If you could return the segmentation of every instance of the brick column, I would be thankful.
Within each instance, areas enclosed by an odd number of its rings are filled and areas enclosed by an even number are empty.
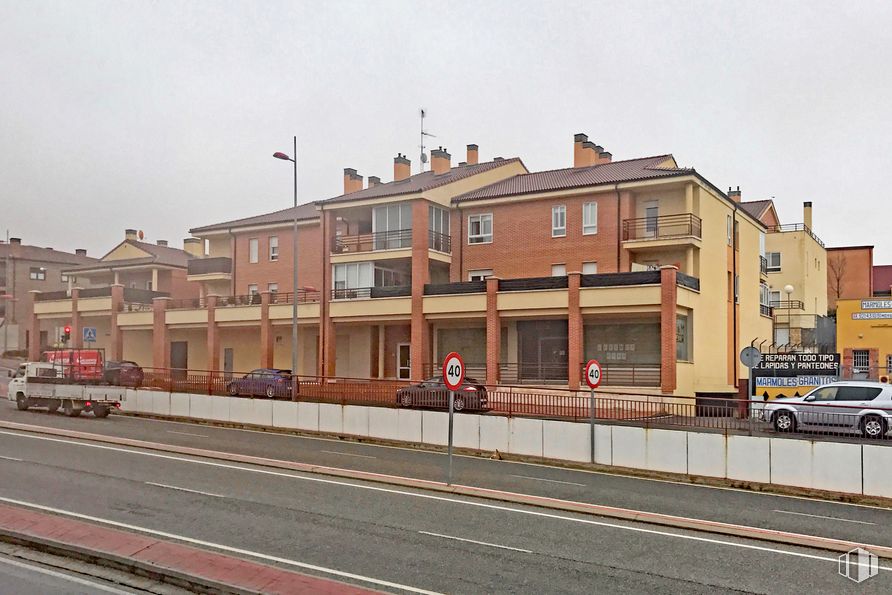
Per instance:
[[[579,389],[581,373],[581,364],[583,357],[583,325],[580,307],[580,288],[581,272],[568,272],[568,389],[575,390]]]
[[[617,230],[617,234],[619,246],[620,260],[618,272],[626,272],[630,271],[631,265],[631,254],[622,245],[623,222],[629,219],[633,219],[635,216],[632,194],[628,191],[624,191],[620,193],[619,216],[619,226]]]
[[[879,375],[879,350],[876,348],[871,348],[868,350],[869,356],[869,366],[868,379],[873,380],[877,380]]]
[[[429,216],[428,203],[423,200],[415,200],[412,205],[412,263],[411,296],[410,370],[411,380],[420,381],[424,379],[426,364],[429,364],[430,350],[429,345],[430,341],[428,325],[423,313],[423,305],[424,285],[429,282]]]
[[[261,368],[272,368],[274,359],[273,333],[271,325],[269,312],[270,304],[270,293],[264,290],[261,294],[261,313],[260,330]]]
[[[214,371],[220,370],[220,353],[219,330],[216,320],[216,309],[218,301],[218,296],[213,294],[207,296],[205,301],[207,310],[207,366],[209,370]]]
[[[845,348],[842,355],[841,370],[841,379],[851,379],[853,375],[852,371],[854,362],[853,357],[853,349],[849,348]]]
[[[330,257],[331,247],[335,231],[334,218],[331,211],[322,211],[321,221],[323,234],[322,241],[323,254],[322,265],[323,282],[320,294],[319,350],[319,357],[317,361],[317,371],[319,376],[331,376],[335,375],[336,349],[336,339],[334,325],[331,319],[329,310],[331,293],[333,287]]]
[[[40,320],[35,312],[35,308],[37,301],[37,297],[41,292],[38,290],[30,290],[31,298],[31,310],[29,320],[29,331],[28,360],[34,362],[40,360]]]
[[[170,352],[168,336],[168,330],[166,324],[166,310],[170,298],[164,297],[153,298],[153,367],[166,369],[170,367]]]
[[[118,314],[123,310],[124,304],[124,286],[120,284],[113,284],[111,287],[111,311],[110,328],[111,344],[109,357],[113,360],[123,360],[123,337],[122,332],[118,324]]]
[[[488,277],[486,283],[486,385],[497,385],[500,380],[499,372],[501,337],[501,325],[498,308],[498,291],[499,279],[495,277]]]
[[[677,266],[661,266],[661,314],[660,325],[661,347],[661,389],[663,393],[671,393],[676,389],[677,337],[676,319],[677,315]]]
[[[464,229],[463,222],[464,215],[460,209],[452,209],[450,215],[451,256],[450,273],[450,282],[460,282],[468,279],[463,278],[462,265],[463,240],[462,233]]]
[[[83,339],[81,319],[78,309],[78,303],[80,288],[73,288],[71,291],[71,338],[70,345],[74,348],[83,348]]]

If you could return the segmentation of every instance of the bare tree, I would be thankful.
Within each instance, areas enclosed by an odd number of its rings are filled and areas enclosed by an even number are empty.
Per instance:
[[[835,311],[836,303],[842,296],[844,284],[844,280],[847,270],[847,259],[845,253],[833,252],[828,255],[827,267],[828,265],[828,284],[833,301],[832,309]]]

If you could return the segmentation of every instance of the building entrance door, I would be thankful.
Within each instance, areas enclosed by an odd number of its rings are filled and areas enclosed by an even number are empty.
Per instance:
[[[406,380],[410,379],[411,375],[410,344],[406,343],[397,344],[397,379]]]
[[[223,354],[223,364],[224,378],[227,380],[231,379],[233,374],[233,368],[234,352],[233,348],[225,348]]]
[[[185,379],[188,367],[188,342],[184,341],[177,341],[170,344],[170,359],[171,375],[172,379],[181,380]]]

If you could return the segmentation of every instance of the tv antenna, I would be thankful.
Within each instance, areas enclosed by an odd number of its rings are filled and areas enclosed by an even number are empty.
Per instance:
[[[424,130],[424,119],[426,115],[425,109],[421,107],[420,112],[420,154],[420,172],[424,172],[425,165],[428,160],[425,150],[426,146],[424,143],[426,137],[435,137],[437,136]]]

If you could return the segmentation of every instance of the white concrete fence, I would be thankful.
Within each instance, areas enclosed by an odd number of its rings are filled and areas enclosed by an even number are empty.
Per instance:
[[[892,447],[870,444],[844,443],[799,439],[733,435],[609,425],[595,425],[595,462],[603,465],[815,489],[892,498]],[[128,412],[242,424],[444,446],[447,441],[447,413],[436,411],[238,398],[128,389],[121,410]],[[455,447],[577,462],[590,462],[590,427],[588,423],[462,413],[455,416],[454,439]]]

